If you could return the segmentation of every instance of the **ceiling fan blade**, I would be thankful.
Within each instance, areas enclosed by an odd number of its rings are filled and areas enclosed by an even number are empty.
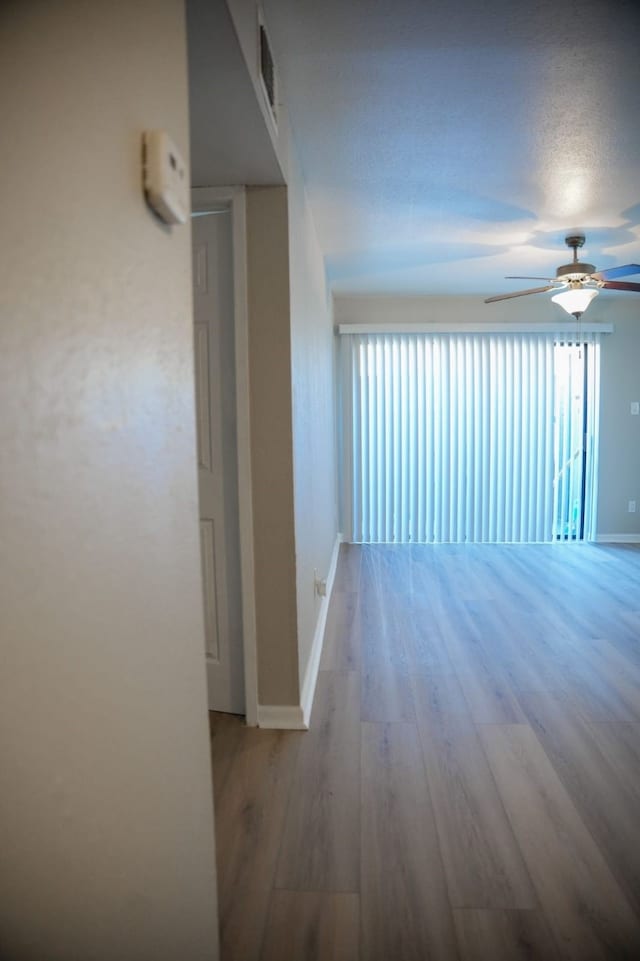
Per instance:
[[[515,292],[495,296],[485,299],[484,303],[489,303],[536,293],[543,292],[554,289],[554,285],[548,285],[543,287],[533,288]]]
[[[540,280],[544,280],[551,284],[551,279],[547,277],[523,276],[508,276],[504,279],[519,279]]]
[[[640,265],[636,264],[621,265],[623,266],[609,268],[597,271],[590,276],[597,280],[612,280],[619,277],[629,276],[640,273]]]
[[[623,290],[640,292],[640,283],[625,282],[605,281],[602,286],[606,289]]]

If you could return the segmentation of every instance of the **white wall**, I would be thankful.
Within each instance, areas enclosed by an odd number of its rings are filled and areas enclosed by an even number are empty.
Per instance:
[[[327,289],[324,265],[292,138],[289,160],[289,225],[291,312],[291,362],[293,393],[293,438],[297,591],[300,682],[304,680],[320,608],[320,599],[314,591],[314,569],[322,579],[327,577],[338,526],[336,475],[332,311]]]
[[[599,536],[606,534],[640,535],[640,417],[630,416],[630,402],[640,399],[640,297],[631,293],[618,295],[605,291],[591,304],[584,320],[614,324],[614,334],[601,336],[601,396],[599,489],[597,529]],[[453,297],[336,297],[334,307],[336,323],[367,323],[524,322],[571,320],[543,295],[507,301],[491,305],[484,305],[482,295]],[[628,500],[636,500],[639,512],[628,514]]]
[[[166,228],[148,211],[141,196],[140,135],[144,127],[166,127],[186,155],[188,147],[185,37],[182,0],[65,3],[4,3],[0,12],[2,198],[0,280],[0,633],[2,644],[0,703],[0,956],[16,961],[213,959],[217,957],[213,823],[206,711],[198,539],[191,326],[189,227]]]

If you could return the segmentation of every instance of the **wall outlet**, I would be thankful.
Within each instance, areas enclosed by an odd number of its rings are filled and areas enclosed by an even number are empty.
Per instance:
[[[636,416],[640,416],[640,401],[635,401],[630,403],[630,411],[631,415]]]
[[[314,591],[316,595],[321,597],[325,597],[327,592],[327,584],[326,579],[321,579],[318,575],[317,569],[314,569]]]
[[[628,505],[628,512],[631,513],[635,513],[636,511],[636,501],[634,500],[629,500]]]

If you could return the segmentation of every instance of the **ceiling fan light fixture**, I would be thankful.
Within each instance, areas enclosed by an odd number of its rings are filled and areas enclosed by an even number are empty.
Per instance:
[[[578,318],[588,307],[601,288],[640,292],[640,283],[621,281],[617,278],[640,274],[640,264],[629,264],[596,270],[594,265],[578,261],[577,252],[586,242],[583,234],[572,234],[565,238],[566,245],[573,250],[573,259],[571,263],[559,266],[556,271],[556,277],[547,281],[546,285],[485,298],[485,304],[555,290],[560,291],[552,299],[568,313]],[[544,277],[512,276],[506,279],[531,280],[548,280]]]
[[[600,291],[596,288],[588,288],[580,286],[563,291],[553,296],[551,300],[556,303],[570,315],[583,314]]]

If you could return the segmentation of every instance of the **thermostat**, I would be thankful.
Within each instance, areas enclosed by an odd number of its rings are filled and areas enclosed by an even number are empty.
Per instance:
[[[189,215],[189,201],[188,178],[184,161],[176,146],[164,130],[150,130],[143,133],[143,179],[145,195],[149,204],[166,223],[185,223]]]

